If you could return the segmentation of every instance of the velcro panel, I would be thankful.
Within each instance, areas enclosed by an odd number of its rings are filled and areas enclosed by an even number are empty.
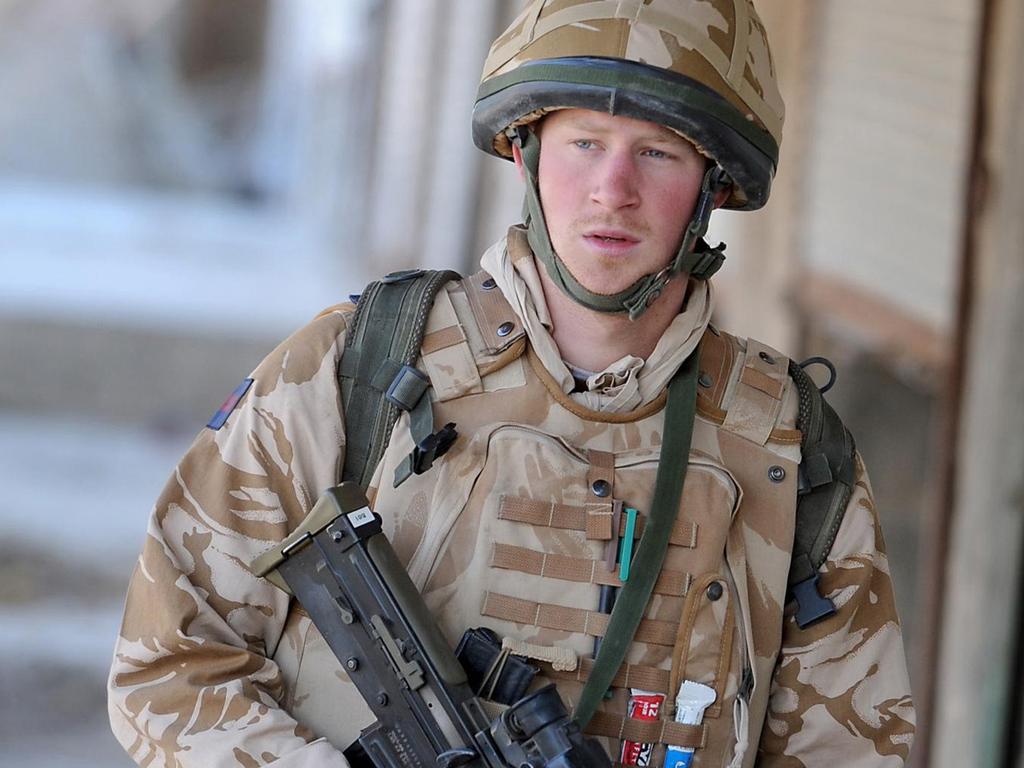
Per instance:
[[[762,343],[749,339],[747,343],[746,357],[727,410],[727,415],[723,425],[725,429],[741,436],[759,445],[764,445],[769,438],[778,420],[782,408],[785,385],[788,378],[788,358]]]
[[[500,620],[598,637],[603,637],[610,619],[609,615],[593,611],[532,601],[492,592],[486,592],[481,614]],[[636,642],[668,646],[674,646],[677,625],[672,622],[646,619],[641,621],[634,638]]]
[[[621,587],[623,583],[618,577],[617,571],[608,571],[603,561],[535,551],[524,547],[495,543],[492,549],[491,566],[497,568],[538,576],[569,581]],[[692,575],[680,571],[662,570],[654,589],[655,593],[679,597],[685,595],[692,581]]]
[[[666,720],[643,721],[599,711],[594,714],[584,730],[587,734],[637,742],[663,744],[695,749],[703,748],[706,743],[706,725],[688,725]]]

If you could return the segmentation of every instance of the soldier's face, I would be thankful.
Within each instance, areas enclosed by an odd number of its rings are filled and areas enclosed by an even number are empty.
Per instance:
[[[594,293],[611,294],[624,290],[644,275],[663,269],[676,253],[700,191],[706,161],[689,142],[659,124],[580,109],[554,111],[542,121],[539,175],[540,197],[553,247],[577,280]]]

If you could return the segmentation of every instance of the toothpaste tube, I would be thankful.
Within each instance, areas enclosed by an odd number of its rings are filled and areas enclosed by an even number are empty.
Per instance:
[[[661,708],[665,698],[663,694],[650,692],[631,688],[631,696],[628,703],[627,714],[630,719],[644,721],[658,721]],[[622,745],[620,761],[624,766],[650,766],[654,747],[654,743],[644,743],[625,740]]]
[[[702,721],[704,711],[716,700],[716,692],[711,687],[690,681],[684,681],[681,685],[676,700],[676,712],[675,721],[682,724],[699,725]],[[694,749],[675,746],[669,746],[665,754],[664,768],[689,768],[694,753]]]

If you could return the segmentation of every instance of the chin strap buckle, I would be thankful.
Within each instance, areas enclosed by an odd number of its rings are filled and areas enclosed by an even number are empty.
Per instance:
[[[674,275],[670,266],[666,267],[656,274],[649,276],[641,289],[631,296],[623,301],[623,305],[626,309],[630,320],[635,320],[645,312],[647,308],[659,298],[665,287]]]
[[[700,194],[696,203],[692,219],[686,228],[680,248],[670,265],[656,274],[650,276],[637,292],[623,302],[631,320],[636,320],[659,297],[670,280],[678,274],[684,273],[696,279],[707,280],[719,270],[725,259],[725,243],[712,247],[702,239],[707,231],[716,196],[731,185],[731,180],[725,170],[716,165],[708,169],[703,178]]]
[[[726,247],[724,243],[712,247],[701,239],[698,244],[704,246],[699,249],[686,254],[682,260],[680,271],[688,274],[695,279],[706,280],[711,278],[723,265],[725,258],[724,252]]]
[[[715,247],[707,246],[698,250],[698,245],[702,243],[708,228],[711,214],[715,208],[715,200],[719,193],[729,188],[732,183],[727,173],[720,166],[713,166],[706,171],[702,182],[701,191],[694,210],[693,216],[686,229],[681,246],[671,266],[673,273],[686,272],[697,279],[708,279],[720,268],[724,259],[724,243]]]

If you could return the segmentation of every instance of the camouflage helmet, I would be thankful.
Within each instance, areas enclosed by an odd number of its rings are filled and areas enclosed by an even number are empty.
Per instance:
[[[756,210],[767,201],[778,158],[784,112],[764,27],[750,0],[532,0],[507,30],[494,43],[487,58],[473,114],[473,138],[478,147],[497,156],[511,158],[509,130],[535,121],[547,112],[561,108],[585,108],[659,123],[679,133],[724,170],[733,184],[725,207]]]

